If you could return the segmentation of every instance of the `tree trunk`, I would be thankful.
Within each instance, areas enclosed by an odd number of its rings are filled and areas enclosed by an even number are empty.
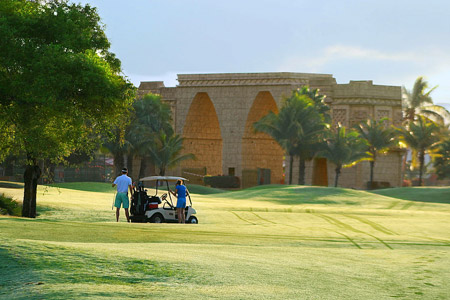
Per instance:
[[[147,161],[145,160],[147,160],[145,156],[144,155],[141,159],[139,174],[139,179],[144,177],[146,176],[145,172],[146,172],[147,165]]]
[[[292,183],[292,179],[293,163],[293,159],[294,161],[293,155],[290,155],[289,158],[289,180],[288,182],[290,186]]]
[[[299,173],[298,184],[301,185],[305,185],[305,167],[306,167],[305,163],[305,159],[302,159],[300,156],[299,159]]]
[[[38,180],[41,175],[41,170],[39,166],[34,161],[33,165],[27,165],[24,174],[24,195],[22,213],[22,217],[36,218],[36,202],[37,186]]]
[[[161,166],[160,168],[159,175],[160,176],[165,176],[165,166]]]
[[[124,156],[122,151],[118,151],[118,152],[113,153],[114,167],[115,171],[114,178],[121,175],[121,171],[124,166]]]
[[[369,185],[369,189],[373,189],[373,177],[374,167],[375,161],[373,160],[369,162],[370,166],[370,174]]]
[[[336,171],[335,182],[335,187],[339,186],[338,185],[338,181],[341,170],[341,168],[339,165],[337,168],[336,166],[335,173]]]
[[[424,162],[424,155],[425,155],[424,151],[420,151],[419,156],[419,186],[421,186],[423,185],[422,178]]]
[[[132,177],[133,175],[133,166],[134,156],[133,154],[129,154],[127,159],[127,164],[128,174],[129,174],[128,176]]]

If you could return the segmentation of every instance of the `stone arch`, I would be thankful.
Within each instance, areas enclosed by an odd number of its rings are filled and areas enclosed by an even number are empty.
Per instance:
[[[243,187],[246,187],[258,184],[283,183],[283,158],[284,152],[277,142],[267,134],[259,132],[255,132],[253,128],[253,123],[259,120],[271,111],[278,114],[278,109],[275,100],[269,91],[263,91],[258,93],[254,100],[247,117],[244,134],[242,140],[242,167],[243,171],[242,182]],[[267,177],[267,170],[270,170],[270,175]],[[271,182],[266,182],[268,177]]]
[[[187,160],[182,163],[182,169],[189,171],[190,169],[194,173],[200,173],[200,175],[208,174],[215,175],[222,174],[222,139],[218,116],[211,100],[207,93],[203,92],[198,92],[194,98],[191,104],[188,112],[183,130],[183,139],[184,153],[192,153],[196,156],[196,160]],[[182,175],[193,179],[189,174],[182,174]]]

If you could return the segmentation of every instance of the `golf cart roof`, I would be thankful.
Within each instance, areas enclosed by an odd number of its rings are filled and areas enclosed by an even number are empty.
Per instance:
[[[175,181],[180,180],[187,181],[187,179],[182,177],[172,176],[148,176],[150,177],[145,177],[140,179],[139,181],[155,181],[159,180],[170,181]]]

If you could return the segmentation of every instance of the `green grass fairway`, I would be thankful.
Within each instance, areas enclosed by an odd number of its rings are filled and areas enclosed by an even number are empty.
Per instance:
[[[37,219],[0,216],[0,299],[399,299],[450,299],[450,188],[420,188],[392,189],[370,192],[337,188],[306,187],[274,185],[229,192],[193,186],[191,192],[199,221],[198,225],[125,223],[122,209],[121,222],[116,223],[111,205],[114,192],[110,184],[90,183],[72,183],[60,185],[39,187]],[[21,200],[23,191],[20,187],[0,185],[0,192]]]

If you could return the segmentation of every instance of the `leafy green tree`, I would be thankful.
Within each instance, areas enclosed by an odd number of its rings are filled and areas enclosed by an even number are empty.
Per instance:
[[[154,145],[150,149],[150,155],[155,165],[159,171],[159,175],[164,176],[167,169],[173,167],[177,165],[181,162],[185,160],[191,159],[195,159],[195,156],[192,154],[181,154],[183,148],[182,144],[183,140],[181,136],[176,134],[167,135],[165,132],[161,131],[158,136],[156,140],[154,140]]]
[[[15,133],[14,126],[11,124],[7,124],[7,119],[5,115],[2,115],[3,108],[2,107],[0,103],[0,162],[4,161],[8,156],[10,152],[14,147],[14,141]]]
[[[113,157],[114,165],[114,175],[118,177],[121,173],[121,169],[125,166],[125,162],[124,157],[126,153],[128,141],[124,140],[124,132],[125,132],[124,128],[118,128],[113,128],[112,132],[114,133],[112,138],[108,136],[103,136],[103,141],[102,146],[108,151],[104,151],[111,153]]]
[[[71,4],[64,0],[32,1],[2,0],[0,4],[0,81],[0,114],[6,124],[14,133],[15,150],[24,152],[27,158],[27,165],[24,175],[25,186],[22,216],[29,217],[36,217],[36,195],[37,183],[41,173],[39,161],[49,159],[55,162],[63,159],[77,149],[90,149],[97,146],[98,135],[124,123],[122,114],[126,112],[132,101],[134,92],[132,86],[121,74],[120,62],[109,50],[110,44],[105,34],[96,9],[89,5]]]
[[[336,165],[335,172],[335,187],[337,187],[340,173],[342,168],[350,167],[363,160],[369,159],[370,155],[367,151],[367,145],[365,140],[360,137],[357,131],[353,130],[346,131],[346,128],[338,124],[336,131],[331,131],[327,140],[323,147],[323,149],[318,155],[328,160]]]
[[[450,113],[442,106],[433,104],[431,93],[438,87],[436,86],[429,89],[428,82],[422,77],[418,77],[415,82],[412,90],[410,91],[403,87],[403,91],[404,99],[403,103],[405,119],[406,121],[411,122],[417,119],[416,115],[422,115],[438,122],[443,123],[450,121]]]
[[[393,147],[398,143],[396,137],[396,133],[394,129],[385,126],[385,122],[386,118],[385,118],[378,121],[374,120],[368,120],[365,122],[361,122],[356,128],[362,138],[366,140],[367,144],[367,151],[371,156],[369,160],[370,166],[370,172],[369,187],[372,187],[373,181],[373,173],[376,160],[379,153],[386,153],[389,149]]]
[[[435,148],[440,140],[439,134],[440,132],[439,126],[434,122],[428,119],[423,116],[419,116],[417,120],[413,122],[409,123],[408,127],[404,128],[399,128],[398,131],[400,135],[401,140],[410,147],[413,151],[413,165],[417,165],[416,160],[418,158],[419,168],[419,185],[422,185],[422,179],[425,155],[427,153],[431,153]]]

